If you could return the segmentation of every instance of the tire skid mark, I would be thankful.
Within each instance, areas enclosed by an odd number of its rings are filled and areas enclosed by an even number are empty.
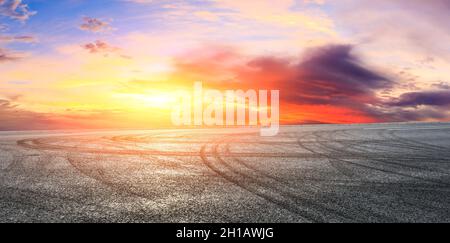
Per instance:
[[[268,177],[255,177],[255,176],[233,167],[230,163],[224,160],[218,150],[219,144],[221,143],[216,143],[213,149],[215,153],[214,158],[219,162],[218,164],[227,168],[226,172],[222,172],[221,175],[226,174],[228,177],[227,173],[238,177],[232,181],[240,187],[247,187],[250,185],[255,185],[257,191],[261,191],[265,192],[268,188],[272,193],[276,192],[281,199],[274,197],[269,194],[265,194],[266,197],[270,197],[271,201],[278,200],[284,203],[278,206],[288,207],[288,210],[298,212],[300,209],[303,213],[308,211],[305,209],[314,210],[315,213],[308,212],[315,221],[326,222],[326,216],[323,214],[332,213],[333,215],[341,220],[353,221],[354,222],[359,220],[343,212],[341,206],[341,210],[335,209],[322,204],[319,204],[310,199],[300,197],[298,194],[292,192],[292,186],[290,191],[286,190],[286,183],[276,183],[279,179]],[[250,179],[251,183],[247,183]]]
[[[319,142],[318,144],[323,148],[329,151],[330,154],[347,154],[351,155],[368,160],[378,162],[394,168],[398,168],[405,167],[412,169],[422,169],[421,167],[405,165],[405,164],[395,162],[391,162],[375,158],[372,156],[367,156],[366,154],[349,151],[348,148],[355,148],[353,147],[357,144],[356,143],[348,142],[344,144],[346,145],[342,148],[330,145],[330,142],[326,143]],[[318,137],[323,139],[323,136],[321,132],[315,132],[314,135]],[[341,130],[336,130],[331,134],[335,134]],[[330,141],[333,141],[331,136]]]
[[[200,153],[203,163],[215,173],[229,182],[249,192],[254,195],[259,197],[284,209],[299,216],[305,220],[309,222],[313,222],[324,221],[324,219],[317,219],[316,216],[311,214],[305,210],[296,208],[294,208],[290,205],[284,201],[277,198],[269,195],[265,192],[254,188],[249,185],[250,184],[240,182],[235,176],[229,174],[222,171],[214,165],[208,157],[205,150],[207,145],[202,146]]]
[[[43,142],[39,139],[27,139],[18,141],[16,143],[20,146],[31,149],[44,150],[48,150],[67,151],[81,153],[105,154],[124,155],[134,155],[140,153],[144,153],[149,155],[174,156],[198,156],[198,152],[191,152],[181,151],[177,152],[167,151],[157,151],[123,150],[100,149],[84,148],[78,148],[71,146],[67,146],[47,144]]]
[[[445,175],[450,175],[450,171],[433,167],[432,165],[430,168],[430,160],[435,164],[446,164],[450,161],[447,157],[443,156],[443,158],[436,158],[434,154],[426,156],[423,156],[423,149],[412,149],[411,147],[407,148],[415,152],[406,156],[393,156],[391,155],[378,158],[369,157],[369,159],[375,161],[383,163],[393,163],[392,160],[401,161],[404,163],[394,163],[407,168],[409,167],[414,170],[431,172],[435,173],[439,173]],[[359,144],[353,142],[353,149],[362,154],[367,156],[369,154],[367,149],[362,148]],[[405,163],[411,163],[417,164],[418,160],[424,161],[417,165],[405,165]],[[419,155],[416,151],[420,151]],[[403,151],[402,154],[406,155]],[[390,150],[389,153],[393,153]],[[346,132],[345,130],[341,132]],[[398,154],[399,152],[395,153]]]
[[[420,150],[420,154],[424,154],[424,152],[432,152],[430,151],[423,151],[424,147],[422,146],[405,143],[404,143],[399,139],[394,139],[391,137],[385,135],[386,131],[384,129],[380,129],[378,133],[379,136],[384,138],[382,139],[376,139],[366,140],[365,144],[360,142],[360,141],[351,142],[352,144],[358,146],[356,147],[360,147],[361,151],[359,152],[370,152],[369,150],[361,148],[361,147],[370,145],[374,145],[374,144],[385,148],[384,151],[393,153],[392,152],[392,148],[400,148],[404,149],[409,150],[414,153],[411,155],[417,156],[417,150]],[[349,130],[341,130],[339,131],[343,134],[347,134],[348,135]],[[449,161],[447,159],[433,158],[434,159]],[[426,154],[431,155],[429,154],[433,155],[435,153],[426,153]],[[422,157],[425,158],[429,158],[427,157]],[[352,139],[352,137],[349,138]]]
[[[412,203],[403,198],[398,199],[406,204],[420,209],[425,210],[425,209],[429,211],[429,202],[428,204],[418,200],[414,200],[413,199],[414,203]],[[370,187],[374,187],[373,183],[368,182],[370,183],[365,182],[364,185],[365,187],[369,186]],[[346,147],[350,147],[359,145],[359,143],[355,142],[348,146],[350,143],[347,144]],[[423,190],[423,188],[417,188],[417,186],[410,188],[414,191]],[[340,152],[336,149],[332,147],[330,151],[330,153],[336,152]],[[308,151],[315,152],[311,149],[308,149],[307,147],[300,143],[301,146],[305,149],[310,150]],[[353,153],[345,149],[345,151],[340,151],[343,153]],[[414,167],[415,169],[424,170],[424,168],[422,167]],[[333,157],[329,160],[333,159],[340,160],[340,159],[336,157]],[[435,187],[430,190],[434,191],[437,191]],[[343,131],[347,132],[349,130],[337,130],[339,131]],[[435,170],[427,170],[429,171],[436,172]],[[401,189],[403,190],[406,188],[402,187]],[[331,148],[328,146],[324,147],[327,148]],[[448,186],[443,187],[447,189]],[[322,139],[319,140],[324,140],[321,136]],[[300,140],[299,138],[299,142],[301,142]],[[335,140],[331,140],[329,141],[333,141]],[[334,164],[335,166],[338,164]],[[360,151],[363,152],[365,151]],[[363,157],[365,156],[360,156]],[[381,160],[376,160],[379,161]],[[360,187],[362,186],[357,186]]]
[[[290,141],[262,141],[255,139],[248,143],[242,134],[234,134],[220,135],[208,136],[211,141],[181,141],[175,140],[184,137],[189,140],[195,137],[190,134],[174,138],[170,136],[156,137],[165,134],[144,134],[95,137],[93,138],[49,137],[19,140],[15,143],[23,148],[41,151],[44,156],[56,151],[65,153],[67,162],[81,174],[123,194],[155,201],[154,196],[145,190],[135,190],[136,184],[123,182],[123,180],[114,181],[103,163],[93,167],[89,161],[96,160],[105,160],[107,155],[138,156],[145,161],[149,161],[152,156],[166,156],[177,159],[184,156],[200,158],[204,165],[225,180],[310,222],[329,222],[330,218],[340,221],[359,221],[353,216],[346,213],[345,206],[335,198],[317,193],[322,188],[310,182],[305,188],[297,188],[289,182],[262,170],[246,162],[241,158],[263,158],[324,159],[341,174],[350,180],[343,180],[344,185],[334,185],[332,186],[361,188],[378,186],[380,191],[386,187],[391,193],[399,189],[416,191],[427,190],[426,184],[431,192],[448,193],[449,184],[444,180],[423,177],[394,170],[400,168],[406,168],[415,172],[432,172],[450,175],[447,171],[401,163],[411,161],[410,158],[387,156],[383,149],[395,148],[404,149],[396,152],[405,155],[404,150],[411,150],[411,157],[419,148],[423,158],[415,157],[415,159],[431,160],[436,163],[448,163],[449,160],[433,157],[433,151],[448,154],[442,146],[424,145],[400,137],[392,131],[381,130],[379,134],[382,139],[360,139],[351,133],[352,129],[337,129],[302,133],[302,138],[295,137]],[[354,167],[362,168],[366,171],[376,171],[386,174],[390,174],[430,183],[409,185],[360,181],[353,185],[345,185],[346,182],[355,183],[355,179],[363,178]],[[164,151],[149,149],[146,145],[159,143],[180,144],[199,144],[200,151]],[[271,145],[278,148],[268,152],[261,153],[253,152],[231,152],[229,144],[242,144]],[[404,198],[398,197],[400,202],[428,212],[445,211],[441,206],[433,206],[426,202],[413,197]],[[366,214],[383,222],[396,220],[388,215],[377,214],[368,208],[361,208],[359,203],[352,210],[357,211],[359,216]],[[299,146],[308,153],[292,152],[283,152],[283,146],[294,144]],[[304,195],[317,194],[325,200],[326,204]],[[379,145],[374,152],[367,151],[365,146]],[[19,164],[26,157],[19,157],[14,163]],[[149,217],[143,214],[133,216],[144,219]],[[92,143],[100,148],[85,147]],[[86,157],[81,153],[92,154],[92,157]],[[308,178],[298,178],[299,180],[307,182]],[[351,159],[360,159],[363,161],[355,161]],[[323,180],[327,183],[334,180]],[[215,139],[222,136],[220,140]]]
[[[386,149],[383,150],[389,149],[388,152],[392,152],[392,148],[397,148],[409,150],[414,151],[418,149],[422,149],[424,148],[416,145],[407,144],[403,143],[399,140],[394,140],[385,136],[381,135],[383,133],[387,130],[383,129],[379,129],[378,133],[376,134],[381,138],[377,139],[362,139],[361,141],[353,136],[350,136],[349,132],[352,131],[362,131],[360,130],[339,130],[343,135],[347,135],[347,138],[351,139],[355,139],[355,141],[350,143],[358,145],[358,146],[377,145]]]
[[[444,156],[446,158],[436,158],[433,152],[431,155],[425,156],[423,152],[423,148],[419,148],[413,147],[403,144],[397,144],[399,143],[394,144],[390,141],[385,138],[385,143],[372,142],[372,140],[369,140],[364,143],[358,142],[352,143],[353,147],[351,148],[357,151],[356,152],[362,153],[368,155],[370,154],[373,155],[373,144],[378,145],[386,148],[385,149],[377,148],[377,150],[381,152],[384,151],[384,159],[379,159],[384,161],[393,159],[406,162],[415,162],[418,160],[426,161],[425,165],[426,164],[449,164],[449,159]],[[391,156],[386,158],[386,153],[392,153],[392,148],[402,148],[407,149],[412,151],[412,153],[402,153],[404,154],[408,154],[410,157],[395,157]],[[449,173],[446,171],[433,169],[429,169],[429,171],[447,174]],[[341,132],[344,134],[348,134],[349,130],[342,130]],[[417,169],[421,170],[425,167],[417,166]],[[416,151],[420,151],[419,155]],[[369,149],[368,146],[372,146]],[[413,158],[410,156],[415,156]]]
[[[335,154],[346,154],[365,159],[368,161],[377,162],[389,166],[393,168],[408,168],[408,169],[424,171],[440,173],[450,175],[448,172],[430,169],[422,166],[408,165],[403,163],[393,162],[392,159],[403,161],[406,159],[396,158],[398,157],[391,158],[387,157],[386,159],[378,158],[369,155],[360,150],[357,152],[350,151],[348,148],[356,149],[357,143],[350,142],[345,145],[347,149],[335,147],[336,146],[329,145],[329,143],[319,143],[322,147]],[[319,133],[319,137],[323,138],[323,136]],[[333,133],[339,132],[341,130],[337,130]]]
[[[94,171],[97,173],[92,173],[92,170],[87,170],[83,169],[81,165],[83,163],[77,161],[69,156],[69,157],[66,158],[72,166],[73,167],[80,173],[86,177],[90,179],[92,179],[108,187],[109,188],[124,194],[146,199],[149,200],[155,200],[147,194],[135,192],[129,189],[133,186],[132,185],[128,185],[121,183],[115,183],[105,179],[104,174],[101,170],[97,169]]]
[[[9,193],[4,193],[0,194],[0,200],[5,202],[18,204],[40,210],[47,213],[51,214],[55,214],[55,209],[58,208],[56,205],[49,205],[42,202],[48,202],[48,200],[57,200],[63,202],[69,202],[75,204],[72,206],[85,206],[94,207],[97,209],[101,209],[105,211],[111,210],[114,208],[110,207],[101,205],[87,202],[86,200],[74,198],[67,196],[62,196],[59,194],[57,195],[45,192],[38,192],[34,190],[26,189],[20,189],[9,187],[0,187],[0,191],[12,191]],[[33,197],[29,197],[30,193]],[[71,211],[72,213],[74,208],[73,207]]]
[[[414,149],[415,154],[410,154],[409,157],[401,156],[403,157],[395,156],[384,156],[379,158],[375,158],[372,156],[368,156],[370,153],[365,149],[361,148],[360,144],[352,142],[351,148],[362,155],[364,155],[360,157],[364,157],[368,159],[376,162],[392,164],[399,165],[397,166],[408,168],[413,170],[424,171],[443,174],[444,175],[450,175],[450,172],[447,170],[438,169],[433,167],[430,168],[428,161],[434,161],[437,163],[444,164],[449,162],[449,158],[442,158],[438,159],[434,156],[430,157],[430,156],[421,157],[417,156],[417,149]],[[411,162],[416,163],[419,159],[425,162],[420,165],[410,165],[404,164]],[[396,163],[391,161],[394,160],[404,162],[402,163]],[[349,131],[341,130],[341,132],[347,132]],[[345,152],[351,153],[349,150]],[[413,150],[411,147],[407,148]],[[440,162],[435,161],[439,159]],[[424,151],[422,149],[418,151]],[[401,153],[404,154],[406,153]]]
[[[64,151],[82,153],[103,154],[126,155],[134,155],[139,154],[148,155],[171,156],[186,156],[188,157],[199,156],[199,152],[189,151],[169,151],[147,150],[142,149],[138,150],[98,149],[76,147],[72,146],[68,146],[56,145],[45,143],[39,139],[26,139],[17,141],[18,145],[28,149]],[[267,158],[291,157],[294,158],[316,157],[316,155],[312,155],[308,153],[253,153],[249,152],[249,153],[244,152],[242,153],[234,153],[226,156],[256,157]],[[208,155],[212,155],[212,153],[208,152]],[[322,157],[320,154],[318,157]]]
[[[335,157],[331,156],[330,153],[320,153],[313,149],[312,149],[304,143],[302,142],[301,138],[297,138],[297,142],[298,146],[303,149],[308,151],[316,155],[322,155],[322,159],[323,158],[327,159],[328,163],[339,172],[343,175],[351,179],[357,178],[358,177],[354,172],[354,171],[349,168],[341,163],[339,163],[339,158],[335,156]],[[306,136],[312,136],[311,132]]]
[[[436,145],[433,145],[425,143],[411,139],[401,137],[395,134],[395,131],[391,130],[381,130],[380,132],[380,136],[385,139],[389,141],[389,140],[394,141],[413,147],[423,150],[423,149],[427,149],[430,150],[426,152],[430,152],[433,151],[436,152],[442,152],[448,154],[449,154],[450,148],[447,148]]]
[[[83,169],[82,162],[73,158],[73,157],[77,156],[68,151],[66,155],[66,159],[70,164],[74,168],[78,171],[83,175],[100,183],[112,189],[125,194],[134,196],[150,200],[154,200],[147,194],[139,193],[129,190],[132,185],[128,185],[121,183],[117,183],[111,182],[105,178],[105,173],[100,169],[98,168],[94,171],[97,173],[92,173],[92,170],[87,170]],[[95,158],[82,158],[80,159],[96,160],[100,161],[101,154],[94,154]]]
[[[408,138],[402,137],[401,137],[397,134],[396,134],[395,130],[390,130],[389,133],[393,138],[403,141],[408,143],[417,145],[418,146],[425,147],[429,149],[447,153],[448,154],[450,150],[450,148],[438,145],[435,145],[423,142]]]
[[[338,161],[343,163],[362,168],[372,170],[389,174],[391,174],[408,178],[414,179],[416,180],[429,182],[435,184],[440,184],[448,186],[450,185],[450,183],[449,183],[442,181],[431,179],[421,177],[394,171],[385,169],[383,168],[379,168],[369,165],[356,162],[349,161],[341,158],[335,157],[337,156],[328,155],[328,157],[332,160]],[[299,141],[299,145],[302,146],[301,141]],[[327,148],[326,144],[323,148]],[[323,144],[319,143],[317,144],[321,145]]]
[[[362,215],[366,213],[370,213],[370,216],[375,217],[385,222],[387,221],[394,222],[393,218],[378,214],[366,208],[359,208],[358,210],[360,214],[357,218],[351,216],[345,213],[346,206],[336,201],[334,197],[332,197],[325,195],[321,195],[321,197],[326,199],[327,202],[331,202],[342,210],[339,211],[317,203],[307,199],[301,198],[294,194],[287,192],[289,197],[296,199],[301,201],[302,200],[307,202],[309,208],[315,208],[319,207],[322,212],[330,212],[343,218],[351,220],[351,222],[356,222],[360,219]],[[271,187],[272,183],[264,181],[265,186],[277,190],[285,191],[286,186],[294,189],[290,183],[277,177],[271,175],[261,170],[238,158],[234,157],[233,156],[233,160],[239,164],[247,168],[260,176],[256,178],[264,178],[264,177],[282,184],[281,187],[276,188],[272,186]],[[319,191],[322,189],[314,184],[309,184],[307,188],[302,188],[302,193],[315,194],[314,190]],[[237,173],[239,173],[239,170],[233,169],[231,163],[226,163],[228,167],[232,169]],[[308,181],[307,179],[301,178],[295,178],[299,181]],[[229,151],[229,144],[227,143],[226,149],[226,153],[230,152]],[[248,177],[248,174],[243,174],[243,175]]]
[[[109,188],[123,194],[136,197],[141,198],[155,202],[157,202],[156,194],[148,193],[148,191],[140,192],[136,192],[136,189],[138,189],[135,184],[132,184],[121,181],[113,182],[115,181],[110,180],[109,176],[105,173],[106,169],[102,166],[102,168],[96,168],[95,170],[85,169],[84,170],[83,163],[70,157],[70,152],[67,153],[67,159],[74,168],[82,174],[88,178],[93,179],[101,184],[105,185]],[[133,212],[131,213],[144,221],[148,218],[148,213],[144,212],[141,213]],[[81,158],[87,160],[94,160],[101,161],[103,160],[102,155],[104,154],[93,154],[94,158]],[[138,156],[147,161],[150,155],[141,153],[137,153],[132,156]],[[117,143],[113,145],[118,148],[124,148],[128,145]],[[143,150],[137,150],[141,152],[146,152]],[[144,206],[141,208],[145,208]]]

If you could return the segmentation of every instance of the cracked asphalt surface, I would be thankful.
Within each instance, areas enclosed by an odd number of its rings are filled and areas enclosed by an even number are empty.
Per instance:
[[[450,123],[416,123],[410,124],[284,126],[277,137],[260,137],[258,131],[253,129],[150,130],[140,131],[69,131],[35,132],[0,132],[0,222],[294,222],[450,222]]]

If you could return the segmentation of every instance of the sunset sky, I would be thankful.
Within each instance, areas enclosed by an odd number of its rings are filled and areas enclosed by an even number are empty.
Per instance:
[[[151,0],[0,0],[0,130],[95,128],[146,128],[170,126],[170,113],[174,100],[173,91],[190,89],[195,81],[202,81],[205,86],[221,89],[280,89],[281,122],[285,124],[394,122],[401,121],[450,121],[450,0],[338,0],[208,0],[187,1]]]

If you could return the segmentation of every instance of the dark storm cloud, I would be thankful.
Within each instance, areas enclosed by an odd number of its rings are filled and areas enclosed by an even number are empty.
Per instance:
[[[374,91],[391,87],[394,83],[382,75],[366,67],[361,60],[351,54],[353,46],[347,45],[330,45],[309,51],[297,67],[298,71],[298,76],[294,83],[298,83],[299,97],[315,97],[317,101],[324,100],[328,102],[352,102],[357,101],[374,102],[378,99],[374,96]]]
[[[281,90],[283,94],[282,99],[287,102],[297,104],[318,104],[341,105],[360,108],[366,104],[373,104],[378,103],[378,99],[375,94],[375,91],[391,88],[395,83],[376,71],[371,70],[360,60],[352,54],[352,46],[348,45],[330,45],[309,50],[305,54],[300,60],[286,59],[274,57],[266,57],[256,58],[248,62],[247,66],[238,71],[239,75],[235,78],[242,83],[250,83],[250,88],[269,86]]]
[[[407,93],[395,99],[388,101],[378,95],[397,87],[401,87],[401,83],[395,81],[388,75],[369,67],[366,62],[353,53],[353,45],[327,45],[322,47],[310,49],[299,58],[272,56],[266,56],[246,59],[232,49],[220,48],[216,50],[196,51],[205,55],[196,59],[191,56],[179,58],[176,62],[175,80],[184,80],[188,83],[200,80],[204,81],[207,86],[220,89],[276,89],[280,90],[281,107],[300,105],[311,107],[326,106],[333,110],[341,112],[343,117],[349,114],[355,114],[360,117],[365,117],[369,120],[386,122],[395,121],[448,120],[449,114],[438,107],[450,105],[450,91]],[[313,120],[316,122],[327,123],[327,120]],[[431,107],[417,107],[421,105],[426,105]]]
[[[391,106],[410,107],[415,107],[423,105],[430,106],[450,106],[450,90],[441,90],[439,91],[431,91],[411,92],[403,94],[397,99],[393,101],[386,103]]]
[[[350,45],[331,45],[315,49],[307,53],[304,61],[299,65],[303,72],[302,78],[309,80],[324,80],[339,86],[343,86],[347,90],[365,92],[363,91],[388,87],[391,83],[388,79],[377,73],[363,66],[360,60],[351,54],[353,47]]]
[[[363,61],[353,54],[353,45],[327,45],[322,47],[310,49],[300,57],[260,56],[249,59],[244,57],[233,49],[221,48],[217,50],[197,50],[193,53],[201,53],[201,58],[196,58],[192,54],[176,59],[175,66],[174,80],[184,80],[188,83],[200,80],[210,87],[220,89],[244,90],[253,89],[280,90],[281,106],[302,105],[312,106],[323,105],[350,113],[358,114],[359,117],[378,118],[379,112],[371,106],[379,104],[380,100],[376,93],[396,85],[391,79],[370,67]]]

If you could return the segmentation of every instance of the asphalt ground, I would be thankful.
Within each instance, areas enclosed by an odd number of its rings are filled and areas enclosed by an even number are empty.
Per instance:
[[[450,222],[450,123],[416,123],[410,124],[284,126],[277,137],[260,137],[256,129],[212,129],[121,131],[96,131],[0,132],[0,222],[254,222]]]

